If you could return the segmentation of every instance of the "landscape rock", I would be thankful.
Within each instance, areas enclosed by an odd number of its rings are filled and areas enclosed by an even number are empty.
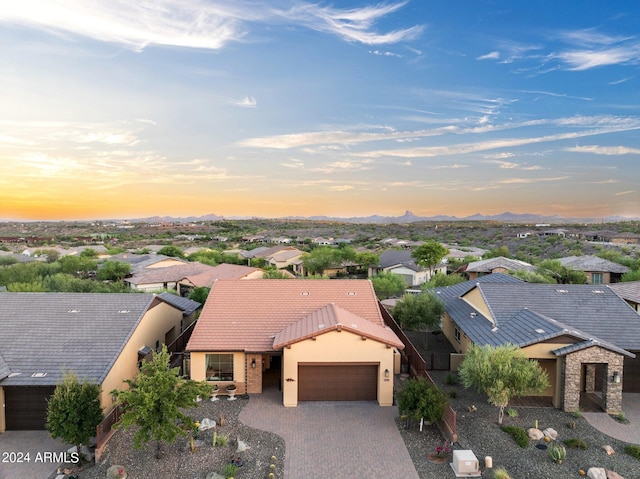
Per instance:
[[[613,448],[609,445],[606,445],[602,446],[602,448],[607,454],[611,456],[611,455],[615,454],[615,452]]]
[[[552,428],[546,428],[543,432],[544,436],[548,437],[552,440],[556,440],[558,436],[558,434],[556,430]]]
[[[607,479],[606,471],[604,468],[590,467],[587,472],[587,476],[591,479]]]
[[[208,418],[204,418],[200,421],[199,430],[201,431],[205,431],[216,427],[216,421]]]
[[[91,451],[87,446],[81,444],[79,456],[83,458],[82,459],[87,462],[92,462],[94,459],[93,453]],[[74,446],[70,448],[66,451],[70,454],[75,453],[77,452],[77,448],[78,447]]]
[[[622,476],[614,471],[607,470],[607,479],[624,479]]]
[[[126,475],[126,469],[121,465],[117,465],[117,464],[109,467],[107,471],[106,478],[109,479],[117,479],[119,476],[119,472],[124,470]]]
[[[243,441],[238,438],[237,441],[237,447],[236,452],[243,452],[249,449],[249,447],[246,442]]]
[[[533,440],[541,440],[544,435],[542,431],[538,429],[534,428],[530,428],[527,432],[530,439]]]
[[[226,478],[222,475],[214,471],[212,471],[206,475],[206,479],[224,479]]]

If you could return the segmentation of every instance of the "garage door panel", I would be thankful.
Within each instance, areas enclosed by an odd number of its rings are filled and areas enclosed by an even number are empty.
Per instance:
[[[54,393],[55,387],[7,387],[4,389],[5,397],[5,406],[6,430],[40,430],[45,429],[48,404],[48,398]]]
[[[298,374],[298,401],[354,401],[377,400],[378,365],[321,365],[315,364],[313,365],[299,365]]]

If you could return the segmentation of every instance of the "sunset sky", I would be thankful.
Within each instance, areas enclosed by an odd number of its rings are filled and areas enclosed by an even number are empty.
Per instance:
[[[285,216],[333,216],[402,215],[406,209],[419,216],[521,213],[583,217],[640,216],[640,3],[610,1],[437,1],[163,0],[7,0],[0,7],[0,220],[134,218],[156,215]]]

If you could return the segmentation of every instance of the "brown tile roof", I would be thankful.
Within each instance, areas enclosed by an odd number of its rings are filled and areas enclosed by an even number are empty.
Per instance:
[[[337,306],[332,302],[283,329],[274,339],[273,348],[278,349],[291,344],[332,331],[338,331],[345,330],[401,349],[405,346],[390,329],[371,322],[353,314]]]
[[[216,267],[195,262],[182,265],[171,266],[166,268],[148,269],[143,271],[127,279],[126,281],[135,285],[170,282],[176,282],[184,279],[188,279],[196,286],[203,286],[210,287],[216,279],[239,279],[259,270],[255,268],[241,265],[225,264],[214,266]]]
[[[218,280],[214,284],[187,347],[191,351],[238,351],[259,352],[272,351],[274,347],[274,340],[281,331],[331,303],[351,314],[368,321],[382,330],[384,324],[371,282],[367,280],[348,280],[276,279],[262,280],[258,279],[253,281],[233,280]]]

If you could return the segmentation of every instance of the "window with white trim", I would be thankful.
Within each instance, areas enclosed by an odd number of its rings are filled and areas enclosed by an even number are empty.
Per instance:
[[[461,334],[460,330],[458,326],[456,326],[454,330],[454,335],[457,342],[460,343],[460,338]]]

